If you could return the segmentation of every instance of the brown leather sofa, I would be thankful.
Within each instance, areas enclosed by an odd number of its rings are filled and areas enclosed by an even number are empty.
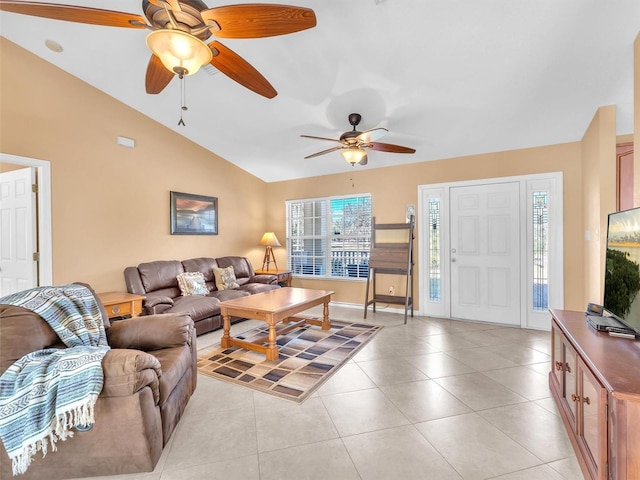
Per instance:
[[[152,471],[195,389],[197,378],[197,355],[195,328],[188,314],[167,314],[139,317],[110,323],[105,310],[99,302],[110,348],[103,360],[104,386],[95,406],[95,424],[86,432],[74,431],[74,437],[56,443],[57,451],[50,451],[43,459],[41,452],[36,453],[26,473],[17,477],[24,480],[41,479],[50,480]],[[0,374],[21,357],[30,352],[46,348],[66,348],[54,331],[41,317],[27,309],[9,305],[0,305]],[[11,462],[0,441],[0,478],[12,479]]]
[[[197,336],[222,327],[219,302],[279,288],[276,275],[257,275],[247,257],[227,256],[214,259],[206,257],[196,258],[181,261],[173,260],[142,263],[135,267],[128,267],[123,271],[128,292],[147,296],[143,302],[143,314],[150,314],[180,312],[188,312],[194,321]],[[185,272],[202,272],[209,292],[207,295],[182,295],[178,283],[177,276]],[[224,290],[217,290],[213,268],[224,268],[233,266],[238,288]],[[232,323],[238,319],[232,319]]]

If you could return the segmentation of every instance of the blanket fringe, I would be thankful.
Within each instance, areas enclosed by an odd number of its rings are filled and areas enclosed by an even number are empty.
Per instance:
[[[44,459],[50,447],[51,451],[57,451],[56,442],[59,440],[64,441],[74,435],[72,428],[85,425],[93,424],[95,421],[94,408],[97,398],[92,398],[87,402],[79,405],[67,411],[58,413],[52,422],[48,435],[43,438],[23,446],[19,452],[11,457],[12,463],[12,472],[14,476],[22,474],[26,472],[32,461],[33,457],[38,451],[42,451]]]

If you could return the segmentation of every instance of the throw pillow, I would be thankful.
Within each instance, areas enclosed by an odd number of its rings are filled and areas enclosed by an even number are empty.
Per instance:
[[[179,287],[183,296],[196,295],[205,295],[209,293],[208,289],[206,285],[203,273],[199,272],[185,272],[176,276]]]
[[[215,278],[216,286],[218,290],[222,290],[231,289],[239,287],[239,285],[236,281],[236,278],[233,266],[231,266],[224,268],[213,268]]]

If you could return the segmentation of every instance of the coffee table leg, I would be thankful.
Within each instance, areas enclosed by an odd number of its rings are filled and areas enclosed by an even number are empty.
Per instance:
[[[268,339],[268,348],[266,354],[266,360],[274,360],[278,359],[279,355],[278,348],[276,344],[276,327],[274,322],[269,322]]]
[[[329,330],[331,326],[331,325],[329,317],[329,299],[326,299],[324,303],[323,313],[322,330]]]
[[[228,315],[224,315],[223,318],[223,335],[221,339],[221,347],[224,348],[228,348],[230,345],[229,341],[230,337],[230,316]]]

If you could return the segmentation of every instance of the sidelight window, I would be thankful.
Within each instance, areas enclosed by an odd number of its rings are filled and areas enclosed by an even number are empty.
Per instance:
[[[549,224],[548,219],[548,193],[544,191],[534,191],[532,194],[532,205],[533,211],[532,219],[533,223],[532,227],[533,237],[532,241],[533,251],[533,263],[531,271],[533,272],[533,310],[548,310],[548,247],[548,228]]]
[[[429,297],[431,301],[441,301],[441,247],[440,198],[430,198],[429,201]]]

